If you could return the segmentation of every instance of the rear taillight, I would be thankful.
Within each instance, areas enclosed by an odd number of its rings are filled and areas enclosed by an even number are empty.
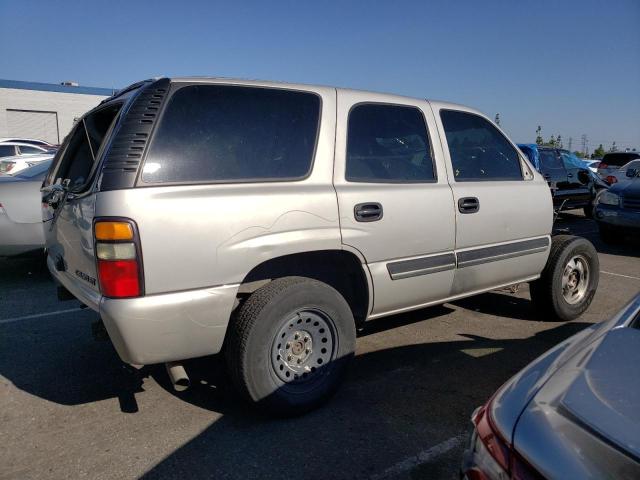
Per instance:
[[[0,205],[0,214],[6,213],[5,212],[4,208],[1,202]]]
[[[543,477],[525,460],[512,447],[500,434],[491,418],[491,400],[487,405],[478,410],[473,420],[476,428],[478,439],[492,458],[503,471],[505,475],[496,475],[496,472],[487,461],[483,465],[479,465],[474,469],[476,478],[481,479],[486,478],[505,477],[510,479],[523,480],[541,480]],[[483,466],[489,471],[483,473]]]
[[[617,177],[613,176],[614,175],[610,175],[605,178],[605,182],[609,183],[611,185],[617,183],[618,181]]]
[[[137,297],[143,295],[142,266],[137,229],[133,221],[129,220],[113,220],[101,219],[96,221],[94,225],[95,251],[97,262],[97,268],[100,290],[104,296],[114,298],[124,298]]]

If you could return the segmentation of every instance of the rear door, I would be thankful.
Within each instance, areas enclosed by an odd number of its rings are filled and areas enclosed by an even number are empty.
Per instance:
[[[372,317],[400,311],[449,297],[456,263],[454,255],[455,223],[451,190],[447,182],[445,167],[433,117],[427,102],[413,101],[400,97],[379,97],[364,92],[339,91],[337,122],[334,183],[338,198],[342,241],[346,248],[358,251],[366,261],[374,283],[374,301]]]
[[[457,267],[452,291],[453,295],[467,294],[536,277],[544,267],[548,253],[553,213],[549,188],[540,175],[526,162],[517,149],[488,119],[471,110],[432,102],[442,139],[446,146],[447,166],[456,209],[456,227],[455,244]]]
[[[108,105],[90,114],[78,122],[70,134],[45,183],[45,192],[43,199],[46,244],[49,258],[59,272],[83,288],[98,292],[92,232],[96,196],[92,187],[95,168],[103,150],[103,144],[121,107],[120,103]],[[46,191],[51,184],[68,184],[68,193],[52,198]]]

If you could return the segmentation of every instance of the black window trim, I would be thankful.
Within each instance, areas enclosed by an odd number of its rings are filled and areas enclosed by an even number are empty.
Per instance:
[[[450,164],[453,170],[455,170],[451,157],[447,138],[446,137],[446,131],[441,114],[444,111],[463,113],[477,117],[488,122],[495,130],[501,136],[513,147],[517,155],[521,178],[519,179],[506,179],[493,177],[491,178],[470,178],[462,180],[456,179],[454,174],[452,181],[458,183],[481,182],[499,181],[500,182],[509,182],[530,181],[525,176],[522,163],[524,159],[521,157],[521,153],[518,147],[505,135],[490,120],[484,116],[476,113],[464,110],[448,108],[440,108],[439,113],[440,121],[443,128],[443,132]]]
[[[53,183],[66,154],[71,139],[79,128],[83,128],[86,136],[86,129],[84,126],[84,120],[89,116],[108,108],[119,105],[119,109],[104,137],[103,141],[98,150],[95,154],[95,158],[85,183],[76,189],[70,190],[67,201],[81,198],[94,193],[96,182],[101,175],[96,174],[102,170],[102,163],[106,147],[110,142],[113,131],[120,122],[123,112],[127,105],[127,101],[123,99],[119,98],[116,100],[99,104],[98,106],[81,116],[73,126],[53,159],[52,168],[48,174],[44,177],[43,186]]]
[[[344,179],[346,183],[367,184],[396,184],[400,185],[405,184],[434,184],[438,183],[438,173],[434,154],[432,138],[430,134],[428,123],[423,109],[413,104],[405,104],[393,102],[373,101],[364,101],[352,104],[347,115],[346,130],[346,137],[344,159]],[[364,105],[376,105],[402,107],[416,109],[422,117],[429,145],[433,174],[433,179],[429,180],[419,180],[415,181],[399,180],[387,180],[381,179],[377,181],[365,181],[351,180],[347,179],[347,168],[349,140],[349,126],[352,112],[355,108]]]
[[[319,143],[319,137],[323,119],[323,100],[321,95],[315,91],[296,88],[280,87],[239,83],[197,82],[171,82],[169,91],[162,111],[150,136],[148,146],[141,161],[134,187],[139,188],[203,185],[227,185],[269,183],[284,183],[301,182],[310,178],[313,172]],[[226,180],[198,180],[167,182],[144,182],[142,176],[149,152],[153,145],[158,128],[162,123],[170,102],[177,91],[191,86],[215,86],[249,88],[267,90],[275,90],[304,93],[315,95],[319,101],[319,108],[316,128],[315,143],[308,170],[303,176],[295,177],[265,178],[257,178]]]

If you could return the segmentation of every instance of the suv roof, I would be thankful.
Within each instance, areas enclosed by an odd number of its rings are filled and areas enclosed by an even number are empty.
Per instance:
[[[388,101],[395,99],[404,99],[428,101],[436,105],[440,108],[464,109],[464,110],[481,114],[481,112],[464,105],[440,100],[381,92],[360,89],[356,89],[315,84],[294,83],[264,80],[246,79],[219,77],[171,77],[167,79],[173,83],[221,83],[229,85],[235,84],[245,86],[268,87],[293,89],[320,88],[330,88],[345,92],[364,92]],[[131,87],[135,89],[137,85]]]

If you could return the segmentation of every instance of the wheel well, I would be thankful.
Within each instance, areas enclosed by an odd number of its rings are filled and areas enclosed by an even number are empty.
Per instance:
[[[352,253],[341,250],[323,250],[287,255],[268,260],[254,267],[246,276],[242,282],[238,295],[240,301],[268,282],[275,279],[290,276],[301,276],[315,279],[328,284],[340,292],[350,306],[357,324],[363,322],[367,316],[369,303],[369,291],[367,279],[360,260]]]

